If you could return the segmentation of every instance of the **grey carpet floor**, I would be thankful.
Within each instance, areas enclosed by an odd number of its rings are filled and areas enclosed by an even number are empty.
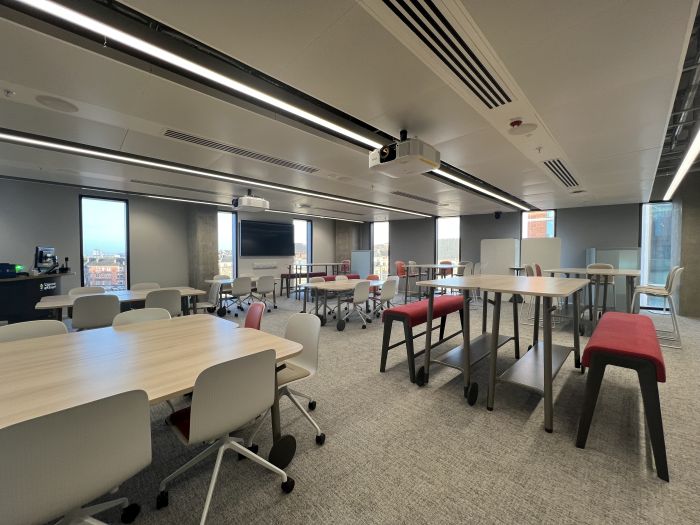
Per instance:
[[[586,450],[577,449],[574,444],[586,377],[573,368],[573,353],[555,380],[555,433],[547,434],[543,428],[543,403],[539,396],[512,385],[498,384],[494,412],[486,411],[487,360],[476,366],[474,376],[481,388],[477,404],[470,408],[462,396],[461,378],[455,370],[434,366],[430,384],[422,389],[409,382],[403,346],[391,351],[386,374],[379,373],[382,324],[376,321],[364,331],[355,320],[341,333],[330,325],[321,329],[319,374],[297,388],[314,396],[319,406],[312,414],[328,438],[322,447],[315,444],[313,429],[287,399],[282,401],[283,431],[297,437],[297,455],[286,471],[297,481],[293,494],[282,494],[278,478],[249,461],[238,461],[234,452],[225,457],[207,523],[271,524],[340,523],[386,524],[410,523],[700,523],[700,379],[700,321],[682,318],[683,350],[665,349],[668,383],[659,385],[671,482],[659,481],[651,467],[638,384],[634,372],[612,368],[607,371]],[[153,465],[122,486],[120,492],[143,506],[137,524],[198,524],[213,466],[214,457],[182,476],[170,488],[170,506],[157,512],[154,506],[159,481],[202,449],[183,447],[163,421],[168,412],[166,404],[152,408]],[[298,301],[281,300],[278,309],[264,316],[261,329],[282,336],[288,316],[300,309]],[[514,362],[513,342],[501,348],[497,366],[503,370]],[[272,445],[268,423],[257,440],[264,456]],[[571,327],[555,330],[553,341],[571,345]],[[502,313],[502,333],[513,333],[509,307]],[[521,345],[523,352],[532,336],[532,326],[521,325]],[[480,333],[479,312],[472,312],[472,335]],[[668,316],[653,315],[656,325],[670,326]],[[119,522],[115,510],[99,517],[113,523]],[[450,331],[458,329],[458,318],[452,315]]]

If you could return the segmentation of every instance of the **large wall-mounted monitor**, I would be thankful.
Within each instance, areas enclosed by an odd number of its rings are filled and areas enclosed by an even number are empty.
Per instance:
[[[295,252],[294,249],[294,228],[292,223],[268,222],[259,221],[241,220],[241,256],[293,256]]]

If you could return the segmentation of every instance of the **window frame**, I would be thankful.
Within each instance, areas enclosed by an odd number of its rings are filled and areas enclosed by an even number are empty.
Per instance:
[[[129,290],[130,286],[131,273],[130,258],[131,247],[130,242],[130,219],[129,202],[128,198],[120,198],[96,196],[84,194],[79,194],[79,223],[80,277],[81,286],[85,286],[84,262],[83,223],[83,213],[82,204],[84,199],[102,200],[116,202],[123,202],[125,206],[126,248],[126,269],[127,273],[126,280],[126,289]]]

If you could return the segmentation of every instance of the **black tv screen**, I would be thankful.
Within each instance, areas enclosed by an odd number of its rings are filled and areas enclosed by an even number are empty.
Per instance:
[[[267,222],[257,221],[241,220],[241,256],[294,256],[294,229],[292,223]]]

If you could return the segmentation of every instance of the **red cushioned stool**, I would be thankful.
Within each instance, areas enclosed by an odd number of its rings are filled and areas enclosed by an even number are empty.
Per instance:
[[[609,312],[602,316],[583,353],[582,365],[590,368],[587,380],[583,410],[580,418],[576,446],[584,449],[606,366],[617,366],[637,370],[643,401],[645,416],[649,432],[658,478],[669,481],[664,435],[657,382],[665,382],[666,378],[664,360],[656,335],[656,330],[650,318],[636,314]]]
[[[425,335],[426,331],[413,335],[413,327],[427,322],[428,299],[393,307],[383,311],[382,319],[384,323],[383,341],[380,366],[380,372],[385,372],[388,351],[405,343],[406,347],[410,380],[415,383],[415,358],[423,354],[424,350],[415,353],[413,342],[415,338]],[[454,312],[460,312],[460,328],[463,323],[463,297],[459,295],[438,297],[434,298],[433,313],[433,319],[441,318],[440,325],[432,328],[434,330],[439,328],[439,340],[430,346],[432,347],[438,346],[448,340],[462,333],[461,329],[445,338],[444,334],[447,315]],[[403,326],[405,339],[390,345],[391,332],[394,321],[401,322]]]

